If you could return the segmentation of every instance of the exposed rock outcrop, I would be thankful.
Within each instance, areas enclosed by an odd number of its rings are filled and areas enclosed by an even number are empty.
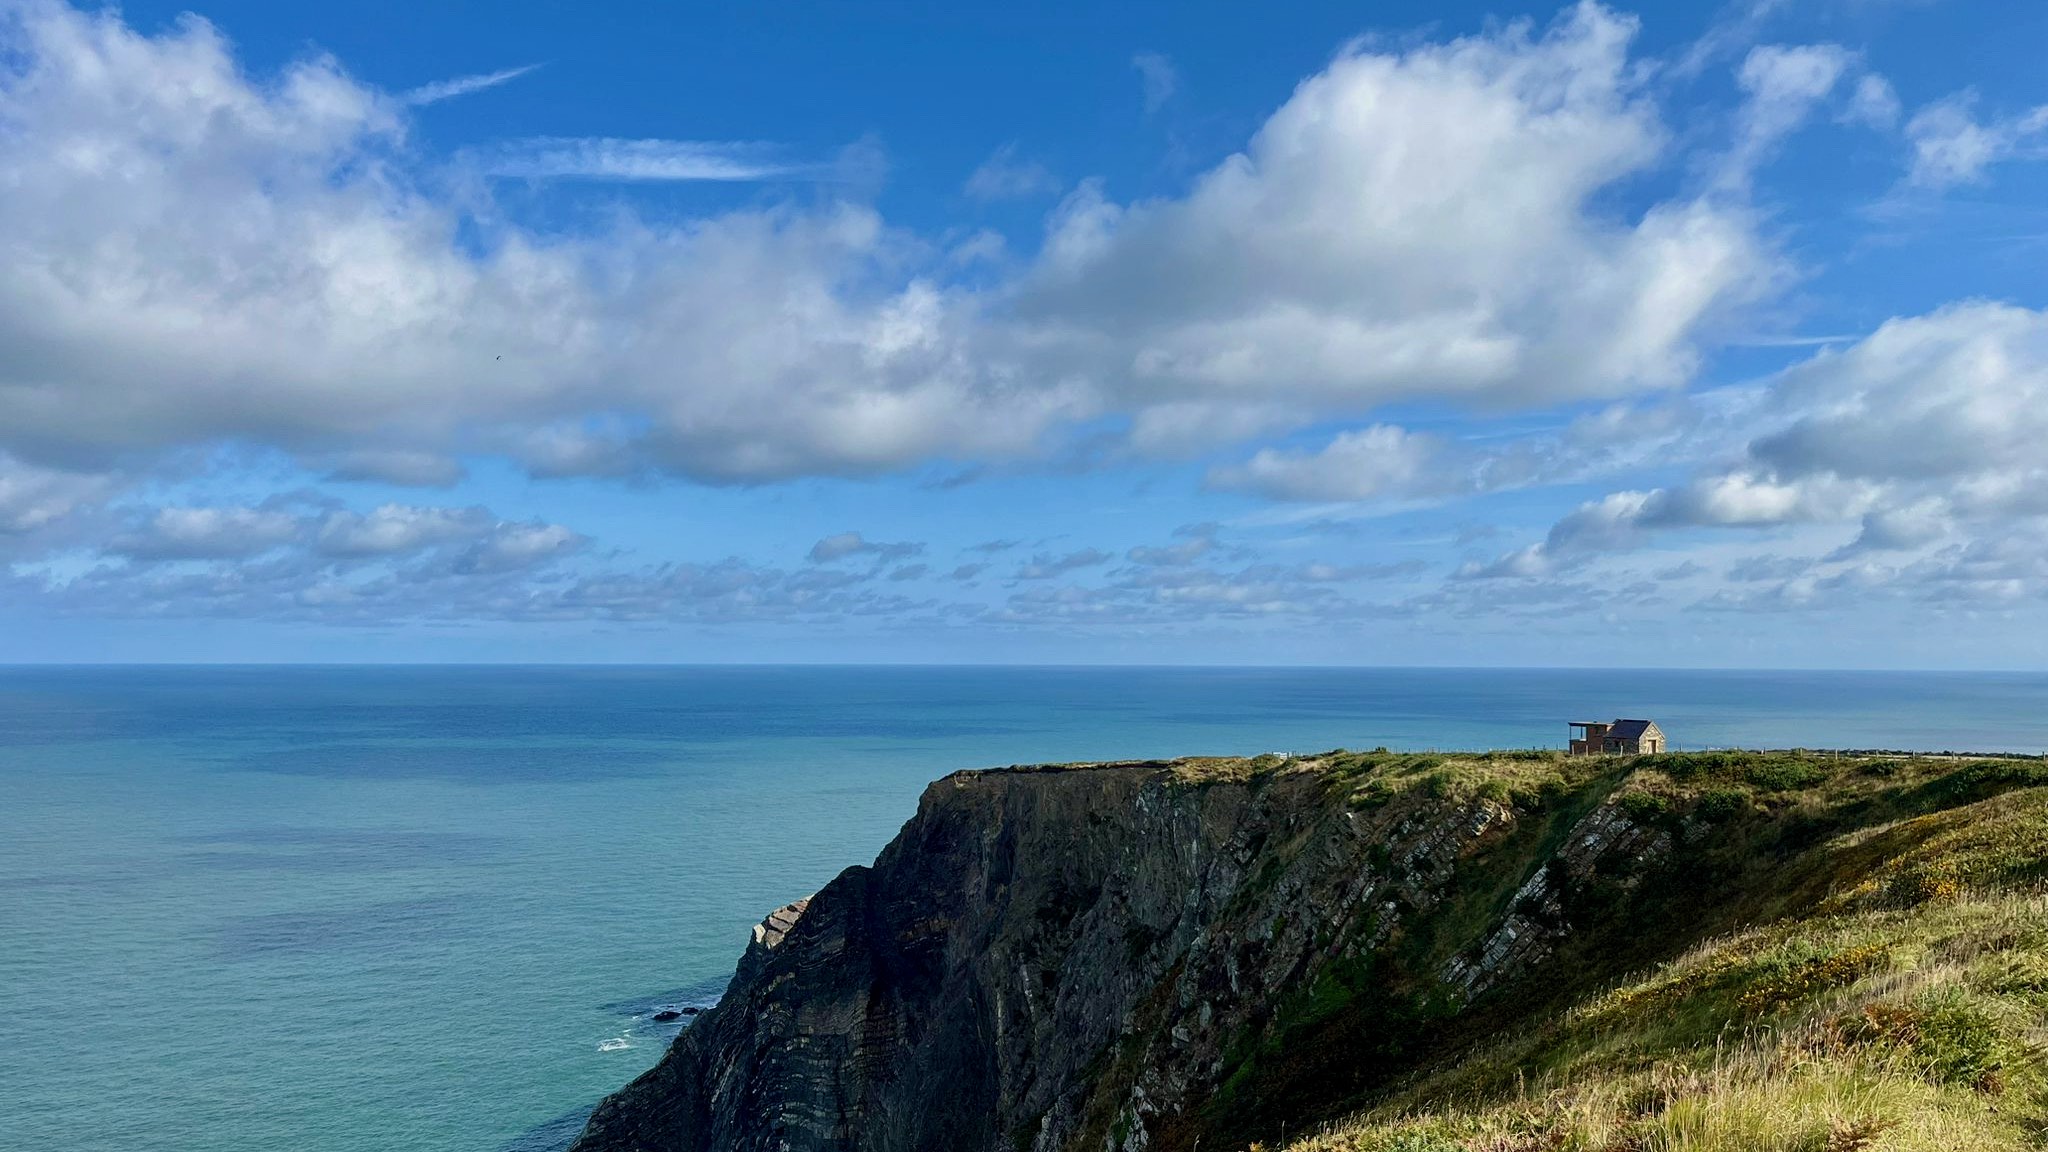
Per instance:
[[[1589,940],[1575,934],[1574,909],[1631,901],[1675,854],[1672,829],[1641,824],[1606,799],[1615,782],[1591,776],[1544,797],[1358,792],[1353,777],[1315,761],[1150,763],[958,773],[930,786],[910,823],[872,866],[849,869],[812,897],[774,912],[756,930],[724,999],[687,1029],[657,1066],[596,1109],[576,1152],[910,1152],[920,1150],[1182,1149],[1255,1133],[1273,1118],[1326,1115],[1427,1051],[1484,1027],[1485,1002]]]

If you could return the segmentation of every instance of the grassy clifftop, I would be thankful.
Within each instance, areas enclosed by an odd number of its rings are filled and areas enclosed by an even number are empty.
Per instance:
[[[2048,764],[2035,760],[1717,752],[1574,761],[1534,753],[1447,757],[1335,753],[1300,766],[1333,774],[1356,806],[1373,807],[1410,795],[1489,796],[1524,804],[1554,803],[1592,786],[1635,821],[1691,846],[1663,901],[1635,901],[1615,913],[1643,922],[1598,925],[1599,909],[1572,909],[1579,930],[1657,951],[1661,941],[1706,939],[1618,981],[1595,965],[1554,971],[1545,991],[1495,1009],[1493,1035],[1451,1046],[1377,1092],[1363,1112],[1289,1143],[1294,1152],[1632,1152],[1753,1149],[1798,1152],[2043,1148],[2048,1123],[2048,837]],[[1246,762],[1235,771],[1288,770]]]
[[[1448,754],[1336,753],[1044,766],[958,773],[934,784],[890,847],[765,924],[727,992],[650,1071],[597,1108],[577,1152],[877,1152],[929,1148],[1071,1152],[1539,1152],[1995,1150],[2040,1147],[2048,1125],[2048,905],[2048,762],[2019,758],[1723,752],[1573,759],[1542,751]]]

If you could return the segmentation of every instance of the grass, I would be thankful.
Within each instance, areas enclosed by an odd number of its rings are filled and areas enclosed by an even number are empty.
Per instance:
[[[1458,864],[1427,911],[1398,904],[1392,934],[1368,951],[1335,958],[1296,988],[1275,990],[1270,1011],[1225,1045],[1218,1088],[1195,1125],[1212,1149],[1278,1152],[1280,1132],[1293,1133],[1292,1152],[1920,1152],[2048,1147],[2048,839],[2048,759],[1736,750],[1572,759],[1557,751],[1396,752],[1384,750],[1126,763],[1162,772],[1174,787],[1305,785],[1361,829],[1383,831],[1497,805],[1515,812]],[[1562,899],[1570,933],[1541,971],[1469,1001],[1440,978],[1450,958],[1470,955],[1510,910],[1525,880],[1564,846],[1579,819],[1609,803],[1636,825],[1666,834],[1662,863],[1607,859]],[[1233,899],[1249,908],[1281,881],[1297,845],[1261,847],[1265,859]],[[1382,847],[1369,866],[1399,882],[1411,869]],[[1110,1101],[1088,1129],[1112,1136]],[[1141,1051],[1119,1048],[1117,1083]]]
[[[1710,822],[1730,841],[1728,854],[1763,854],[1770,867],[1711,871],[1716,883],[1758,886],[1729,903],[1752,914],[1744,922],[1628,979],[1583,991],[1562,1008],[1535,1013],[1508,1034],[1420,1068],[1363,1112],[1289,1145],[1290,1152],[1747,1152],[1948,1152],[1955,1149],[2010,1150],[2048,1147],[2048,862],[2048,792],[2039,763],[1735,753],[1635,758],[1611,795],[1638,822]],[[1421,780],[1448,765],[1375,765],[1359,780]],[[1518,767],[1507,775],[1509,791],[1546,787]],[[1471,788],[1463,766],[1453,769],[1456,788]]]
[[[1460,802],[1479,798],[1531,807],[1567,792],[1611,762],[1600,759],[1571,759],[1558,752],[1546,750],[1513,750],[1484,753],[1431,753],[1353,752],[1340,750],[1300,761],[1348,790],[1348,799],[1355,809],[1379,808],[1404,795],[1417,794],[1435,800]]]

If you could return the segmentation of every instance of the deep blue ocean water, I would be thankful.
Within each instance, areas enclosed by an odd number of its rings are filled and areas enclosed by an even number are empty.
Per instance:
[[[955,768],[1020,762],[1365,747],[1424,749],[1562,745],[1566,719],[1651,715],[1681,748],[1726,745],[2048,750],[2048,675],[1372,670],[813,668],[250,668],[0,669],[0,1148],[157,1149],[169,1152],[488,1152],[560,1148],[591,1103],[651,1064],[674,1030],[648,1019],[656,1006],[711,1002],[758,917],[872,856],[909,814],[924,783]]]

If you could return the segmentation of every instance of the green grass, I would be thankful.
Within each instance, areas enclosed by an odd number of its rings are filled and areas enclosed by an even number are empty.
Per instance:
[[[1747,1152],[1947,1152],[1954,1149],[2015,1150],[2048,1146],[2048,906],[2048,789],[2039,762],[1744,754],[1638,757],[1614,792],[1624,810],[1641,822],[1709,820],[1728,841],[1724,855],[1761,854],[1770,867],[1708,869],[1715,883],[1756,886],[1728,901],[1743,922],[1629,979],[1583,991],[1526,1019],[1507,1035],[1427,1063],[1356,1116],[1289,1145],[1293,1152]]]
[[[1388,829],[1439,813],[1508,805],[1516,817],[1457,866],[1440,901],[1423,914],[1403,907],[1391,935],[1370,954],[1334,961],[1298,988],[1276,990],[1270,1014],[1226,1044],[1219,1085],[1198,1124],[1210,1149],[1261,1148],[1248,1135],[1294,1133],[1293,1152],[1916,1152],[2048,1148],[2048,904],[2048,759],[1736,750],[1575,759],[1553,750],[1403,753],[1383,750],[1145,762],[1177,787],[1312,785],[1362,827]],[[1468,1002],[1439,978],[1449,958],[1470,954],[1504,916],[1525,879],[1563,846],[1576,822],[1603,802],[1668,837],[1672,855],[1649,872],[1624,859],[1567,895],[1572,934],[1540,972]],[[1233,899],[1248,907],[1281,880],[1291,850],[1268,844],[1265,860]],[[1405,870],[1383,848],[1369,864],[1400,880]],[[1114,1079],[1128,1074],[1139,1049],[1119,1048]],[[1113,1137],[1108,1103],[1088,1128]]]

